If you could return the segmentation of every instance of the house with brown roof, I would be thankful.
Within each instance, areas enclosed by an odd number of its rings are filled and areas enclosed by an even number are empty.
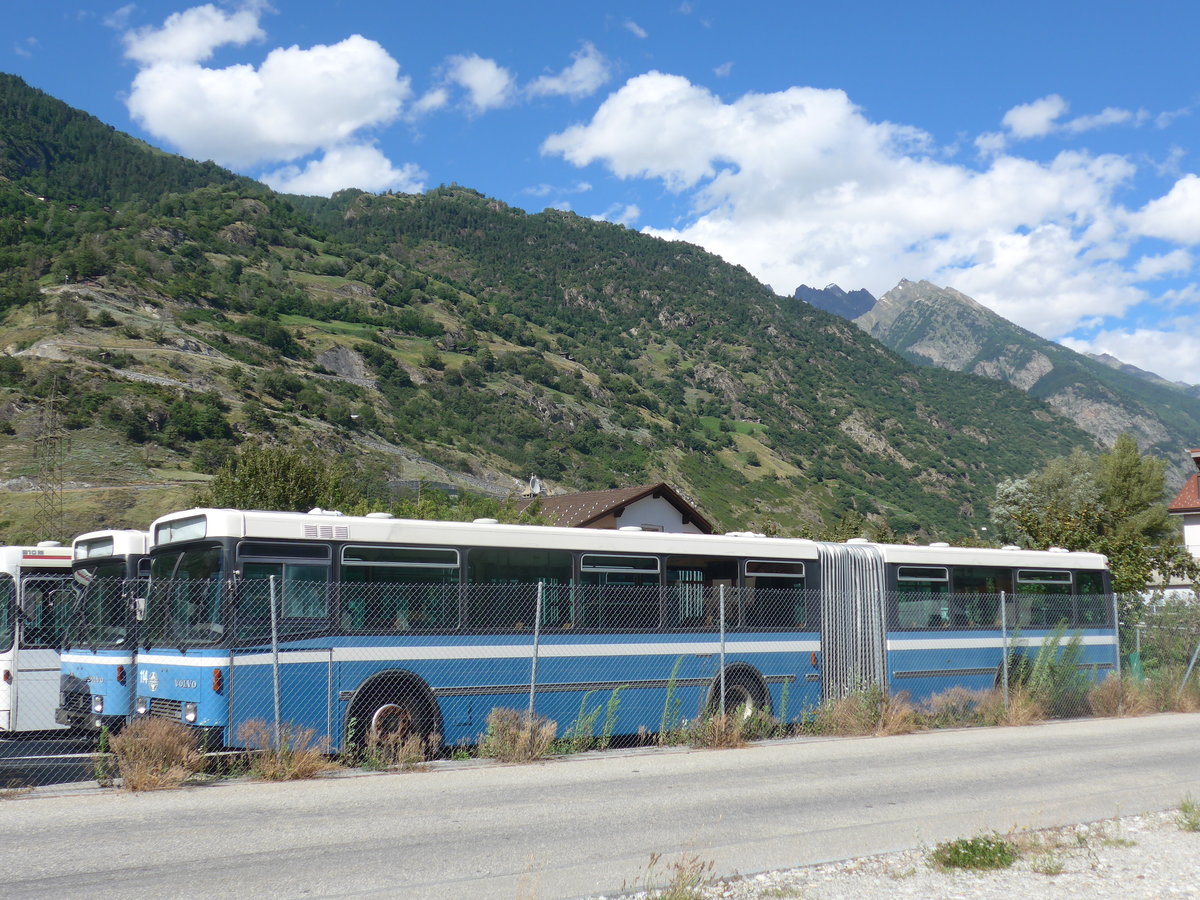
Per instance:
[[[523,510],[536,500],[540,505],[540,513],[556,526],[607,529],[636,526],[648,531],[712,534],[714,530],[713,524],[668,484],[659,483],[601,491],[584,492],[551,496],[543,494],[522,499],[518,507]]]
[[[1182,521],[1184,544],[1194,557],[1200,560],[1200,471],[1190,477],[1168,508],[1169,513],[1180,517]],[[1198,470],[1200,469],[1200,449],[1193,449],[1188,451]]]

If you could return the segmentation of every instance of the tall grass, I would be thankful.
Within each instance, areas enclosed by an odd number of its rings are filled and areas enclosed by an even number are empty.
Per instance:
[[[667,684],[663,709],[658,732],[657,740],[660,745],[674,742],[681,723],[681,698],[677,697],[678,674],[684,660],[684,656],[679,656],[672,669]]]
[[[115,759],[123,790],[144,791],[177,788],[203,767],[203,756],[197,747],[195,732],[180,723],[162,719],[149,718],[134,720],[108,742]]]
[[[275,740],[274,726],[261,719],[250,719],[238,727],[237,736],[241,746],[261,749],[250,751],[247,762],[248,771],[254,777],[273,781],[306,779],[337,766],[329,758],[329,739],[316,739],[314,730],[285,724],[280,727],[278,741]]]
[[[801,730],[814,734],[847,736],[904,734],[919,730],[923,727],[922,719],[906,691],[891,695],[878,686],[872,686],[849,693],[840,698],[826,700],[806,717]]]
[[[530,717],[527,712],[514,709],[497,707],[488,714],[485,732],[480,742],[479,750],[480,756],[494,758],[502,762],[528,762],[543,758],[547,755],[554,741],[557,725],[554,721],[538,716]]]

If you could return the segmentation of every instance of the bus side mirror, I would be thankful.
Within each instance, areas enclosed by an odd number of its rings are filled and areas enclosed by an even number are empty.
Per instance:
[[[132,601],[134,615],[137,622],[144,622],[146,606],[146,597],[135,597]]]

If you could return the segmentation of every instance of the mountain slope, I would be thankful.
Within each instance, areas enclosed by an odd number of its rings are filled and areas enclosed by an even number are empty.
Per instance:
[[[854,319],[870,311],[877,301],[865,288],[847,292],[835,284],[831,284],[822,289],[813,288],[806,285],[798,286],[793,296],[797,299],[803,300],[819,308],[848,319]]]
[[[702,249],[552,210],[530,215],[464,188],[442,188],[421,196],[341,193],[330,199],[285,197],[222,170],[164,154],[11,80],[0,133],[21,135],[4,146],[0,228],[0,476],[11,491],[28,485],[51,396],[72,439],[64,464],[70,499],[140,483],[138,495],[75,508],[67,530],[146,523],[145,490],[163,490],[166,508],[241,442],[302,442],[352,465],[377,497],[424,478],[505,494],[536,472],[556,490],[600,488],[664,478],[676,484],[724,528],[800,530],[857,510],[904,532],[965,536],[984,519],[995,482],[1090,440],[1036,400],[995,381],[912,365],[842,319],[772,290]],[[0,537],[20,537],[14,502],[0,510]],[[86,174],[99,157],[112,157],[99,183]]]
[[[1129,371],[1132,367],[1114,366],[1048,341],[1010,323],[960,292],[928,283],[904,281],[881,297],[873,309],[854,320],[864,330],[913,361],[1004,381],[1046,401],[1050,406],[1108,447],[1121,432],[1130,431],[1140,444],[1176,464],[1180,448],[1194,444],[1200,432],[1200,399],[1173,385]]]

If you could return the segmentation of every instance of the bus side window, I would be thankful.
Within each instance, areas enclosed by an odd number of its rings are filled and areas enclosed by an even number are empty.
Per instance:
[[[1075,573],[1076,585],[1076,612],[1074,622],[1079,625],[1107,625],[1111,617],[1110,600],[1105,590],[1104,573],[1100,571],[1080,571]]]
[[[22,614],[23,624],[21,645],[30,648],[59,648],[64,641],[66,625],[72,608],[73,592],[64,588],[62,581],[28,579],[23,583]]]

